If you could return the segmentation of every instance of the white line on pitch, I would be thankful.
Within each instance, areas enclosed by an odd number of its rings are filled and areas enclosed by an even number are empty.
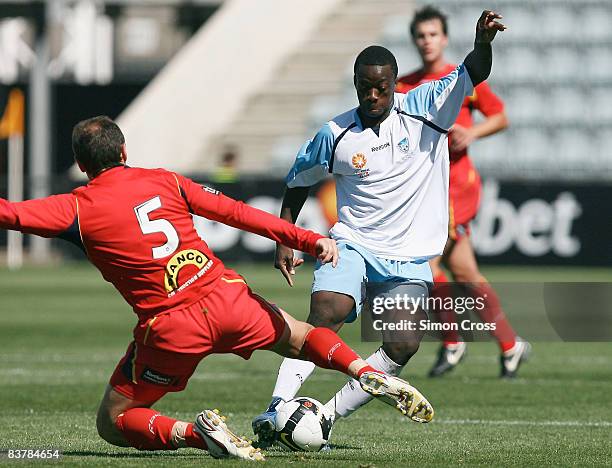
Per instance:
[[[612,422],[608,421],[591,422],[587,421],[529,421],[507,420],[489,420],[467,419],[440,419],[435,422],[442,424],[459,425],[490,425],[513,426],[541,426],[564,427],[612,427]]]

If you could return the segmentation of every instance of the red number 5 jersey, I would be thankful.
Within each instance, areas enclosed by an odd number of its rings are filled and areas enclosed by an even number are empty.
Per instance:
[[[269,214],[234,200],[177,174],[160,169],[153,170],[121,166],[103,172],[86,186],[75,189],[72,193],[15,203],[0,199],[0,227],[48,237],[60,237],[79,245],[107,281],[111,282],[133,308],[141,320],[164,311],[187,306],[206,296],[215,286],[226,268],[198,235],[193,225],[191,213],[241,229],[256,233],[293,248],[315,255],[315,242],[323,236],[302,229]]]

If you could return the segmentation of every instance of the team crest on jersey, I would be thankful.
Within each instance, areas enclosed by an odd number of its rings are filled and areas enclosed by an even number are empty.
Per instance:
[[[405,137],[397,145],[400,151],[404,153],[408,153],[409,151],[409,142],[407,137]]]
[[[366,156],[362,153],[356,153],[356,154],[352,156],[352,162],[353,166],[357,169],[363,169],[367,162],[367,160]]]
[[[188,249],[179,252],[172,257],[166,265],[166,269],[164,281],[166,290],[169,298],[190,285],[210,269],[213,263],[208,257],[198,250]],[[179,274],[182,269],[189,265],[195,267],[196,271],[193,275],[179,284]]]

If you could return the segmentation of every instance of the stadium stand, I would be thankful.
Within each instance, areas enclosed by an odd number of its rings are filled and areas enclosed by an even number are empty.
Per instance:
[[[502,13],[510,29],[497,43],[491,84],[506,103],[511,125],[509,130],[474,144],[472,153],[482,175],[508,180],[612,180],[612,158],[601,132],[612,124],[612,32],[608,26],[612,20],[612,2],[601,0],[570,2],[551,0],[463,0],[408,1],[404,0],[339,0],[309,3],[310,16],[299,18],[310,23],[291,37],[291,42],[274,40],[282,33],[269,35],[280,50],[270,50],[257,67],[236,65],[211,96],[208,77],[198,88],[196,80],[187,80],[188,74],[203,73],[223,62],[218,57],[230,53],[233,42],[214,40],[215,36],[228,38],[222,24],[231,12],[233,25],[239,20],[238,6],[246,0],[228,0],[217,14],[170,63],[119,119],[129,137],[132,156],[146,155],[145,165],[167,165],[186,172],[201,173],[212,171],[223,148],[232,145],[239,155],[238,168],[239,172],[283,176],[290,164],[298,147],[316,131],[318,125],[356,103],[352,83],[352,63],[356,54],[366,45],[379,43],[390,48],[396,55],[401,73],[414,69],[420,61],[408,38],[408,23],[415,8],[430,2],[439,7],[449,16],[450,45],[446,57],[458,63],[471,47],[474,20],[483,9],[491,6]],[[246,29],[239,41],[248,43],[247,53],[233,58],[240,62],[261,51],[260,44],[253,44]],[[168,134],[171,144],[163,146],[149,138],[152,129],[157,134]],[[167,130],[169,112],[179,115],[171,104],[181,101],[180,118]],[[208,105],[216,109],[215,120],[205,116]],[[161,92],[164,81],[168,92]],[[209,51],[219,47],[217,55]],[[146,130],[139,122],[146,121]]]
[[[292,51],[297,50],[329,10],[343,0],[312,0],[306,9],[297,9],[297,2],[277,2],[273,0],[233,0],[226,1],[211,20],[205,24],[119,117],[118,122],[122,127],[130,144],[130,158],[133,164],[146,167],[165,167],[184,172],[199,172],[212,169],[216,163],[218,155],[206,150],[208,138],[224,129],[234,128],[233,116],[242,115],[242,102],[259,89],[265,88],[274,75],[276,69]],[[265,135],[262,125],[251,129],[251,133]]]
[[[470,24],[483,8],[493,7],[502,13],[509,30],[495,45],[494,65],[490,83],[505,101],[511,125],[509,130],[474,144],[472,153],[482,175],[509,180],[579,180],[608,181],[612,179],[612,155],[601,134],[612,122],[612,50],[612,32],[608,26],[612,20],[612,3],[604,0],[586,0],[579,2],[569,2],[546,0],[503,0],[492,2],[469,0],[458,2],[450,0],[439,0],[429,2],[417,1],[418,6],[430,3],[439,7],[449,15],[450,44],[447,56],[459,62],[471,45],[472,29]],[[417,66],[419,62],[407,38],[408,15],[388,20],[381,42],[397,54],[401,72]]]
[[[511,124],[510,130],[473,145],[473,156],[483,175],[509,180],[612,180],[612,158],[606,146],[601,146],[599,131],[612,123],[612,50],[612,33],[607,26],[612,19],[612,3],[602,0],[587,0],[580,2],[562,2],[547,0],[498,0],[492,6],[502,12],[510,30],[496,45],[496,55],[491,84],[505,100]],[[439,6],[449,15],[450,44],[447,57],[459,62],[471,46],[474,18],[492,3],[480,0],[399,2],[393,0],[374,2],[355,0],[344,2],[326,17],[310,40],[287,60],[273,80],[249,100],[239,117],[225,131],[220,133],[210,148],[229,142],[241,145],[242,170],[253,172],[269,170],[283,176],[300,144],[315,132],[320,123],[355,104],[351,67],[354,56],[366,43],[381,43],[396,53],[401,73],[413,69],[421,62],[409,41],[407,27],[414,8],[429,3]],[[547,18],[543,27],[537,19]]]
[[[413,2],[397,0],[344,0],[329,8],[328,12],[307,40],[297,48],[277,70],[272,79],[248,100],[242,110],[231,123],[210,142],[205,153],[217,154],[220,148],[228,144],[238,147],[240,155],[240,170],[247,172],[270,173],[270,166],[280,175],[285,173],[296,150],[311,133],[312,125],[309,117],[311,110],[326,118],[333,117],[336,106],[347,104],[342,91],[351,87],[352,60],[359,51],[379,38],[386,21],[398,12],[410,12]],[[209,170],[208,161],[202,160],[197,170]],[[354,103],[354,99],[349,101],[349,106]]]

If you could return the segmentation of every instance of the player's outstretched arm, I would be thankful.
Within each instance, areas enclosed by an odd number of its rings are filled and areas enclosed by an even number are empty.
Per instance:
[[[317,240],[315,247],[316,256],[323,264],[331,262],[334,269],[337,265],[339,254],[336,242],[334,239],[324,237]]]
[[[301,210],[309,194],[310,187],[295,187],[293,188],[287,188],[282,203],[280,217],[286,221],[295,224]],[[275,254],[274,267],[279,270],[290,286],[294,286],[292,276],[295,275],[295,268],[299,267],[304,261],[303,259],[294,257],[294,250],[277,242]]]
[[[488,10],[484,10],[477,22],[474,48],[465,58],[464,63],[467,69],[473,84],[475,86],[484,81],[490,75],[492,64],[492,51],[491,44],[497,32],[506,30],[506,26],[497,21],[503,17],[495,12]]]
[[[0,229],[13,230],[45,237],[54,237],[58,236],[70,228],[77,216],[76,200],[73,194],[65,194],[51,196],[46,198],[17,202],[13,202],[0,198]]]
[[[310,187],[296,187],[290,188],[288,187],[285,192],[282,202],[280,218],[289,222],[295,224],[300,213],[308,197],[310,191]]]
[[[466,97],[473,94],[473,88],[487,78],[491,70],[492,59],[491,42],[497,32],[505,30],[505,26],[497,21],[502,16],[490,11],[484,11],[477,23],[474,49],[469,53],[464,62],[449,74],[439,79],[421,85],[406,94],[401,109],[408,114],[421,116],[438,127],[439,131],[446,132],[454,123]]]
[[[295,223],[309,193],[310,187],[324,178],[329,171],[329,163],[333,149],[334,136],[329,124],[324,124],[312,140],[305,143],[299,150],[294,163],[286,179],[287,187],[283,200],[280,217],[291,223]],[[294,250],[277,243],[274,266],[279,269],[289,285],[294,286],[292,277],[295,273],[295,268],[303,263],[302,259],[294,258]]]
[[[329,244],[317,242],[325,238],[319,234],[299,227],[264,211],[251,207],[240,201],[235,200],[216,191],[206,190],[188,178],[176,175],[185,198],[192,213],[240,229],[266,237],[276,242],[309,254],[325,262],[334,260],[334,256],[328,256],[330,248]]]

